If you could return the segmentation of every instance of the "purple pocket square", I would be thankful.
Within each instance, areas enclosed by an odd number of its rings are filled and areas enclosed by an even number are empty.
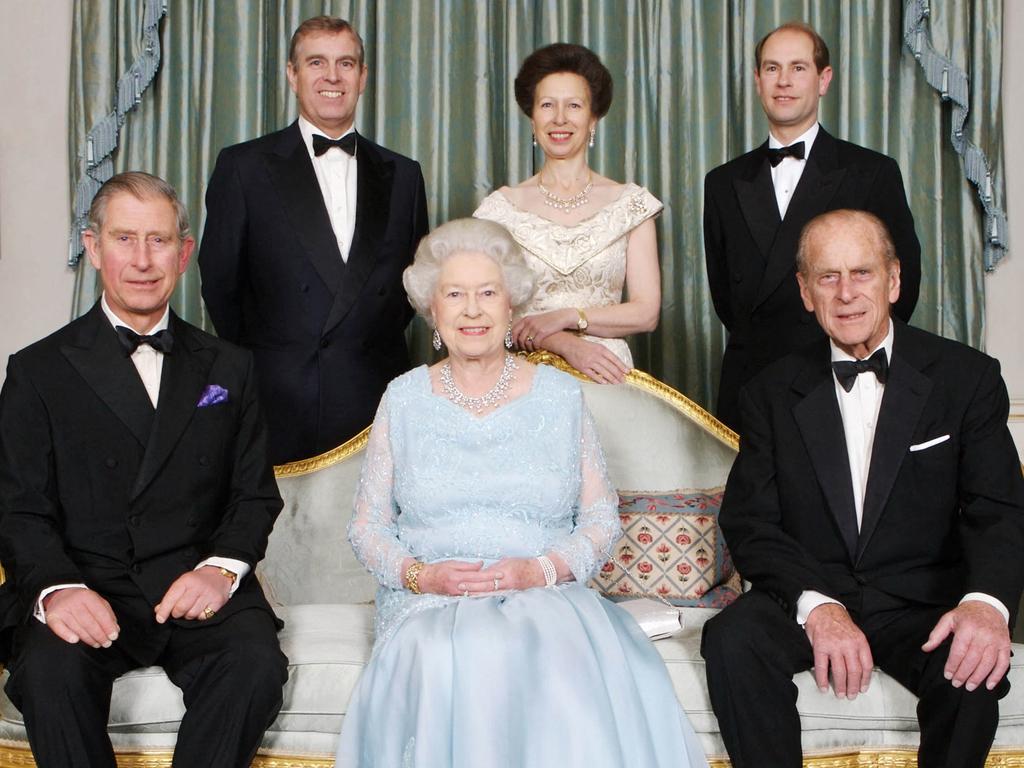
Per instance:
[[[210,384],[205,387],[197,404],[197,408],[202,408],[228,401],[228,390],[216,384]]]

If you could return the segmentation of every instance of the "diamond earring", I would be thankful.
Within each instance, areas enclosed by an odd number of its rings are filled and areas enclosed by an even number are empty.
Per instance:
[[[595,143],[596,125],[595,127],[591,127],[590,132],[589,147],[592,148],[594,147]]]
[[[435,350],[439,352],[442,348],[442,341],[439,333],[436,327],[433,332],[432,341],[432,345]]]
[[[536,147],[537,146],[537,142],[535,134],[532,134],[532,143],[533,147]]]
[[[511,321],[509,323],[504,339],[504,343],[507,350],[511,350],[513,346],[512,329]]]

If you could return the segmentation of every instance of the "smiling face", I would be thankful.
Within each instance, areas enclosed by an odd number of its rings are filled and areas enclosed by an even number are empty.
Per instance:
[[[813,226],[806,243],[806,265],[798,275],[801,296],[806,310],[813,311],[822,328],[839,348],[858,359],[866,358],[882,343],[889,330],[890,306],[899,297],[900,273],[898,260],[888,261],[885,256],[886,247],[874,225],[862,218],[852,217],[836,217],[808,226]]]
[[[819,73],[814,62],[814,42],[808,35],[800,31],[789,29],[782,29],[770,35],[762,46],[760,67],[755,73],[756,88],[773,134],[784,143],[790,142],[809,129],[817,119],[819,99],[826,95],[832,75],[832,67],[824,67]]]
[[[298,41],[294,61],[289,61],[287,68],[288,81],[298,100],[300,115],[332,138],[338,138],[353,125],[359,97],[366,88],[367,68],[359,63],[360,47],[355,37],[348,31],[338,33],[322,32],[307,34]]]
[[[176,210],[169,200],[159,196],[140,199],[125,191],[114,195],[107,201],[100,232],[84,231],[83,239],[91,264],[99,271],[107,303],[116,315],[141,333],[147,332],[161,319],[179,277],[186,270],[194,245],[193,238],[178,239]]]
[[[548,75],[537,84],[534,95],[534,104],[531,120],[534,135],[539,146],[548,157],[563,159],[585,152],[590,139],[590,131],[596,124],[598,119],[592,112],[589,86],[584,78],[574,73],[564,72]]]
[[[452,357],[467,359],[496,358],[504,355],[504,337],[511,318],[512,310],[501,267],[487,255],[477,252],[462,251],[451,254],[443,261],[431,305],[431,314],[435,325]]]

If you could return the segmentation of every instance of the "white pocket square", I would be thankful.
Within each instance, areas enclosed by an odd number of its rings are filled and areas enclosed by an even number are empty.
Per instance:
[[[909,450],[912,452],[921,451],[942,443],[950,439],[950,435],[948,433],[925,442],[910,446]]]

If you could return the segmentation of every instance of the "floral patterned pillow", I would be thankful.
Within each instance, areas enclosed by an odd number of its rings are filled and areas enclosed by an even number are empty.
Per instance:
[[[646,597],[662,599],[676,606],[721,608],[730,603],[741,593],[741,580],[734,568],[717,521],[724,488],[706,490],[684,490],[655,494],[620,492],[619,512],[624,534],[615,546],[612,556],[590,585],[612,600]]]

